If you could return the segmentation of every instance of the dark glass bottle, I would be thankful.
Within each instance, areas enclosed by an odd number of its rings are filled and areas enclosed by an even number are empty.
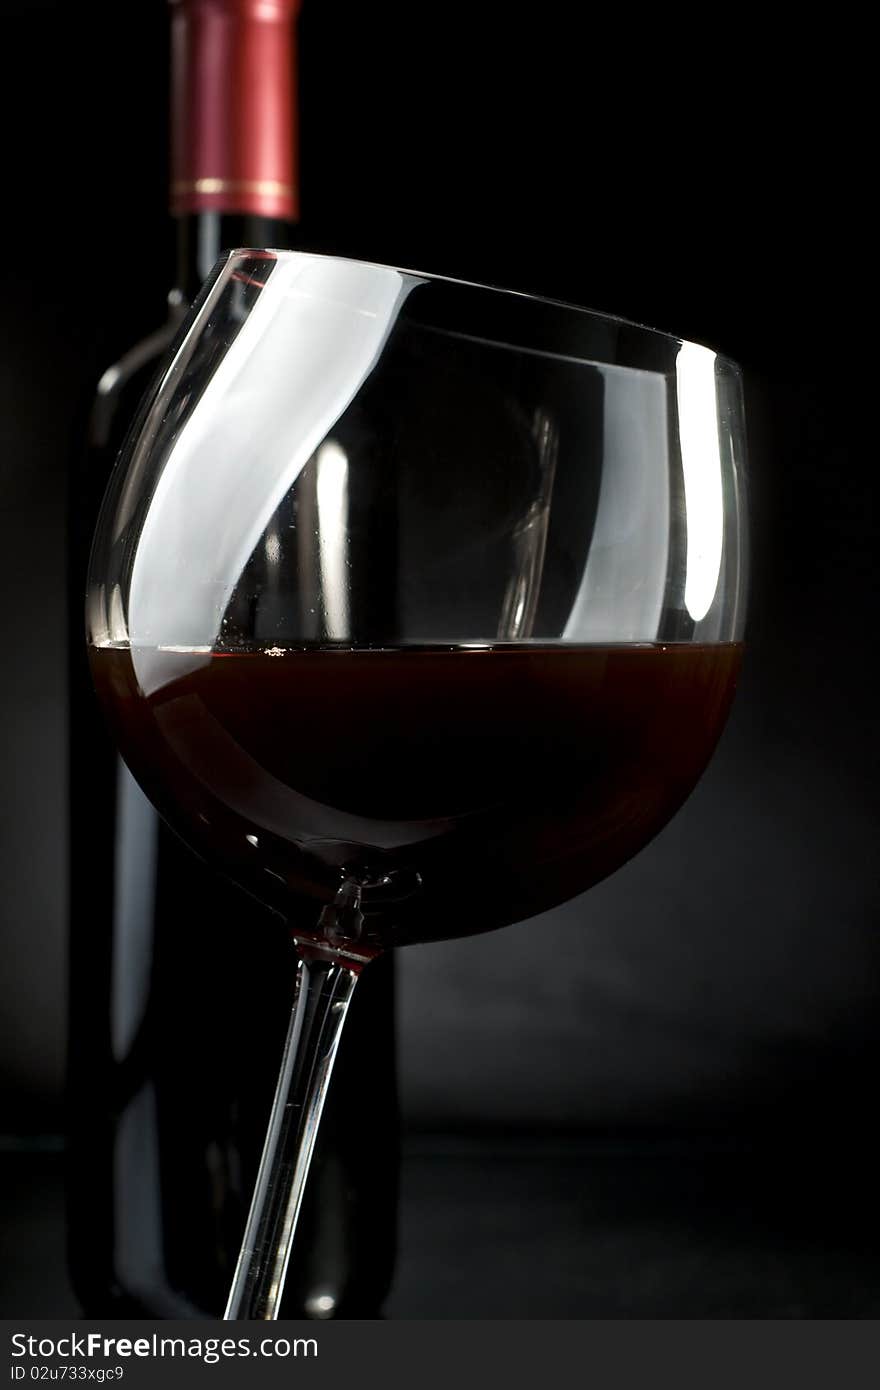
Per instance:
[[[115,752],[94,698],[84,650],[82,603],[90,542],[103,492],[128,426],[198,287],[223,249],[238,245],[296,245],[295,0],[172,0],[172,211],[176,225],[177,262],[166,322],[103,374],[91,412],[88,445],[71,489],[70,546],[70,874],[69,1249],[73,1282],[88,1316],[217,1316],[224,1306],[256,1170],[289,1013],[295,964],[283,924],[234,886],[217,878],[161,822]],[[372,964],[355,996],[337,1062],[287,1285],[283,1316],[378,1316],[391,1279],[395,1248],[398,1150],[391,957]]]

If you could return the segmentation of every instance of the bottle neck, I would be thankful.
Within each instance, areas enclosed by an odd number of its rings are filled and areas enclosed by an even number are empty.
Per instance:
[[[212,211],[179,215],[174,218],[176,242],[176,262],[173,298],[188,306],[222,253],[238,247],[293,249],[296,244],[297,225],[292,221],[233,211]]]
[[[171,168],[170,209],[176,223],[177,243],[176,289],[189,302],[223,251],[242,246],[291,248],[298,211],[297,168],[296,34],[297,0],[171,0]]]

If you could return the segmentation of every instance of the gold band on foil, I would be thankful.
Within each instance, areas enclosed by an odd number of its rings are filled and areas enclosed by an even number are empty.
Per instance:
[[[207,195],[230,193],[242,193],[293,198],[295,191],[292,185],[274,180],[233,180],[224,178],[208,177],[196,179],[172,182],[170,190],[173,196],[182,196],[190,194]]]

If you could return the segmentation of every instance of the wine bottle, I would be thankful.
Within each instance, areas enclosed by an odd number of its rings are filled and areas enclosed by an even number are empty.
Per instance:
[[[177,251],[166,321],[103,374],[90,412],[87,444],[70,492],[70,842],[69,1253],[73,1284],[88,1316],[189,1317],[222,1312],[256,1172],[290,1007],[295,963],[283,924],[200,862],[160,820],[115,751],[92,690],[83,637],[82,601],[90,541],[108,477],[133,415],[197,290],[223,249],[240,245],[292,246],[298,238],[295,58],[297,0],[171,0],[171,204]],[[355,997],[337,1063],[287,1282],[283,1317],[378,1316],[394,1261],[398,1154],[391,956],[371,965]]]

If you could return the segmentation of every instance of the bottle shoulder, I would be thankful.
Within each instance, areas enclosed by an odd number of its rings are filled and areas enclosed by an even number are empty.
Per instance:
[[[108,446],[119,426],[120,413],[130,414],[129,403],[134,404],[144,392],[161,360],[173,341],[184,315],[186,306],[181,297],[169,296],[169,311],[167,319],[158,327],[138,341],[103,372],[98,381],[89,414],[88,435],[90,447],[102,449]]]

